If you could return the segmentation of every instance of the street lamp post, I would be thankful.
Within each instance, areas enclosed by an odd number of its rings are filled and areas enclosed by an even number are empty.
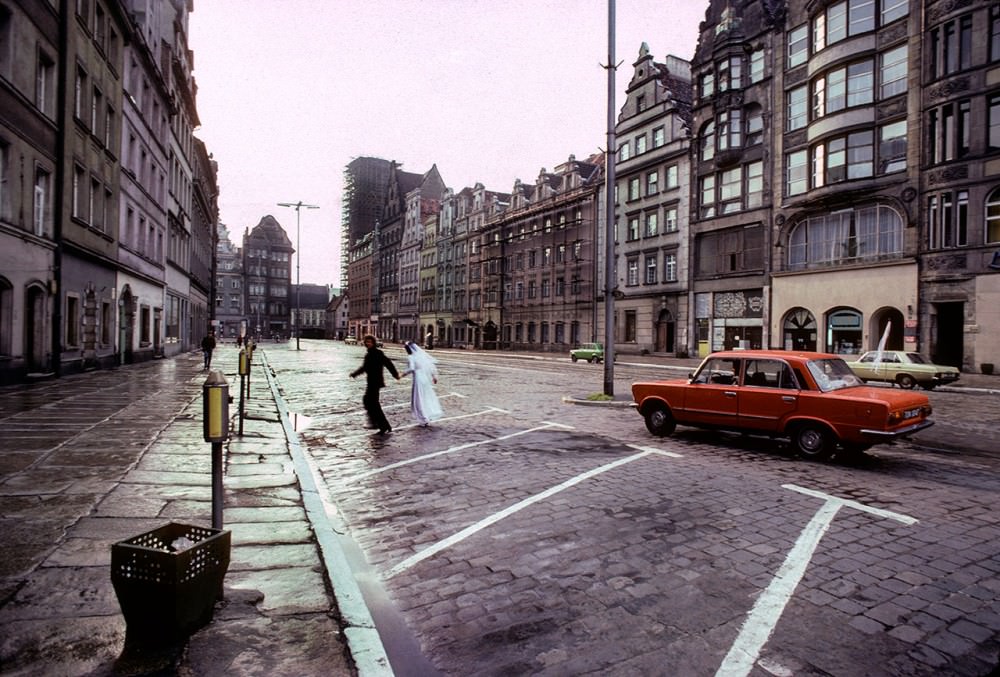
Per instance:
[[[296,350],[300,350],[301,319],[300,312],[300,297],[301,285],[300,281],[301,247],[300,220],[300,208],[315,209],[320,208],[315,205],[304,204],[301,200],[296,203],[276,203],[280,206],[294,208],[296,212],[297,230],[296,249],[296,303],[295,316]]]

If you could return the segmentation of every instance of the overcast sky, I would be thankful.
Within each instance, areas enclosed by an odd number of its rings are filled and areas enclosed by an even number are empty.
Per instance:
[[[489,189],[509,193],[516,178],[533,183],[541,168],[551,169],[573,154],[582,159],[606,146],[607,100],[608,0],[197,0],[189,20],[201,126],[195,131],[219,164],[220,216],[238,246],[245,228],[252,228],[267,214],[274,215],[296,245],[296,212],[275,203],[303,201],[321,208],[301,211],[301,282],[339,285],[342,178],[344,166],[356,156],[374,156],[399,162],[405,171],[423,173],[436,163],[446,185],[456,190],[481,182]],[[617,0],[616,5],[616,116],[642,42],[646,42],[658,62],[668,54],[691,60],[708,0]]]

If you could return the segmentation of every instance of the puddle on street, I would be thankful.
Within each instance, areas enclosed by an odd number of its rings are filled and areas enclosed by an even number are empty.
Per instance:
[[[299,432],[306,429],[311,425],[313,418],[302,415],[292,412],[290,416],[294,432]]]

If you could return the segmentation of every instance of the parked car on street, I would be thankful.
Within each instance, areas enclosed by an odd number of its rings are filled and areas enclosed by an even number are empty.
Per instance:
[[[800,456],[817,460],[827,459],[839,447],[846,452],[861,452],[875,444],[909,436],[933,424],[928,418],[932,411],[927,395],[865,385],[840,356],[824,353],[758,350],[716,352],[707,357],[689,379],[635,382],[632,386],[633,398],[649,432],[658,436],[669,436],[678,424],[789,438]]]
[[[585,343],[570,351],[570,357],[573,362],[580,360],[585,360],[591,363],[596,362],[601,363],[604,358],[604,351],[602,343]]]
[[[876,364],[878,351],[869,351],[863,354],[855,361],[847,362],[848,366],[864,381],[882,381],[896,384],[905,389],[912,389],[916,384],[929,391],[939,385],[950,383],[959,380],[960,372],[956,367],[935,364],[918,352],[883,350],[881,362]]]

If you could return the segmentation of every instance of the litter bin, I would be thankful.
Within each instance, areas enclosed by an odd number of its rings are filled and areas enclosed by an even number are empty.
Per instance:
[[[111,578],[126,624],[126,646],[162,646],[183,640],[212,619],[215,601],[221,597],[223,580],[229,566],[231,543],[231,531],[171,522],[155,530],[112,544]]]

